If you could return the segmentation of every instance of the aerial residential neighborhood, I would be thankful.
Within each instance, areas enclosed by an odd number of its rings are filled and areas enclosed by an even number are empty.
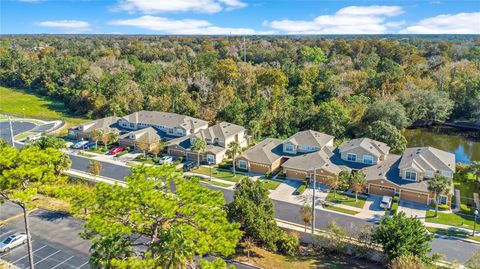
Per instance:
[[[146,0],[60,1],[42,0],[1,1],[0,30],[0,269],[111,269],[115,268],[208,269],[383,269],[480,269],[480,42],[480,6],[473,0],[445,1],[372,1]]]

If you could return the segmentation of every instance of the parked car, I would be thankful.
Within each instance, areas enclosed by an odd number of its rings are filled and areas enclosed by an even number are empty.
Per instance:
[[[393,198],[390,196],[383,196],[380,204],[380,207],[384,209],[390,209],[392,205],[393,201]]]
[[[82,149],[84,145],[85,145],[90,142],[86,141],[80,141],[76,143],[73,145],[74,150],[75,149]]]
[[[83,149],[87,149],[95,146],[98,144],[95,142],[90,142],[86,143],[83,147]]]
[[[110,155],[115,155],[124,151],[125,149],[122,147],[114,147],[116,148],[112,148],[109,152]]]
[[[173,160],[172,156],[165,156],[163,157],[159,160],[159,164],[168,163],[172,163],[173,161]]]
[[[14,248],[27,242],[27,237],[25,233],[17,232],[3,239],[0,243],[0,252],[7,252],[13,248]]]
[[[192,161],[188,161],[183,164],[183,171],[186,172],[193,170],[197,165],[196,166],[196,162]]]

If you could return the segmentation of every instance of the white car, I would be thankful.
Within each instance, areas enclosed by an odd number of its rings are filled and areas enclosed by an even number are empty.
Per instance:
[[[383,195],[382,200],[380,204],[380,207],[384,209],[390,209],[392,205],[393,199],[391,196],[384,196]]]
[[[166,156],[162,157],[159,161],[159,164],[167,163],[171,163],[173,162],[173,158],[170,156]]]
[[[74,150],[75,149],[82,149],[84,146],[85,145],[89,142],[87,141],[81,141],[76,143],[73,145]]]
[[[18,232],[13,234],[12,234],[0,242],[0,252],[7,252],[13,248],[14,248],[27,242],[27,235],[24,233]]]

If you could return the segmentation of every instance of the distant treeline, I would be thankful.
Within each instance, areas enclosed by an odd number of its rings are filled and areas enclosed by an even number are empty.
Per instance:
[[[448,35],[431,36],[321,37],[278,36],[256,37],[241,37],[141,36],[75,36],[38,35],[34,36],[3,36],[0,40],[0,85],[23,89],[62,100],[74,114],[96,118],[108,115],[124,115],[141,109],[167,111],[191,115],[214,122],[224,120],[246,126],[256,136],[287,136],[301,129],[313,129],[341,137],[365,135],[380,137],[396,135],[398,131],[414,123],[427,124],[432,122],[458,119],[471,120],[480,118],[480,39],[474,36]]]

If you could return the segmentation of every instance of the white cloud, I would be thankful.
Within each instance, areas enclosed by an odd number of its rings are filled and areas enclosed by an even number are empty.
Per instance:
[[[76,20],[60,20],[58,21],[45,21],[36,23],[36,25],[44,27],[57,28],[62,30],[66,32],[67,33],[80,33],[85,32],[90,30],[90,25],[88,22]]]
[[[398,6],[376,6],[349,6],[341,9],[332,15],[322,15],[308,21],[302,20],[292,20],[284,19],[270,22],[270,26],[275,29],[287,32],[289,34],[379,34],[391,32],[391,28],[398,27],[399,22],[394,23],[385,21],[387,17],[392,17],[403,13],[403,9]]]
[[[376,15],[390,17],[396,16],[403,13],[404,12],[402,8],[398,6],[381,6],[375,5],[373,6],[349,6],[341,9],[336,12],[337,15],[345,15],[368,16],[378,16]]]
[[[185,19],[177,20],[169,19],[169,18],[146,15],[141,17],[133,19],[115,20],[109,22],[110,25],[131,26],[168,34],[189,35],[226,35],[230,34],[237,35],[251,35],[270,34],[274,34],[274,31],[268,31],[264,32],[255,30],[250,28],[240,28],[220,27],[216,26],[205,20]]]
[[[422,20],[416,24],[408,27],[400,31],[399,33],[404,34],[480,34],[480,12],[475,12],[473,13],[465,13],[440,15],[433,17],[427,18]]]
[[[151,14],[165,12],[191,12],[206,13],[210,14],[219,12],[225,9],[228,10],[246,7],[247,4],[238,0],[120,0],[120,1],[116,9],[130,11],[130,12],[139,11],[146,14]]]

